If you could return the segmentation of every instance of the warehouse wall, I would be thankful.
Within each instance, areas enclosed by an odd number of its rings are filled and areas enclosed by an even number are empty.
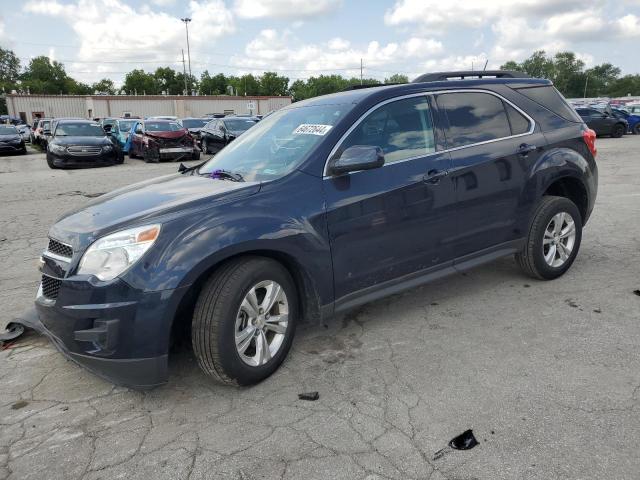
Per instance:
[[[250,113],[248,106],[250,100],[255,106],[252,114],[264,114],[291,104],[291,97],[270,97],[202,96],[189,97],[181,96],[77,96],[55,95],[34,95],[8,94],[7,101],[9,115],[19,117],[22,112],[28,123],[39,113],[47,117],[118,117],[127,112],[133,116],[174,115],[179,117],[198,116],[213,113],[226,113],[245,114]]]

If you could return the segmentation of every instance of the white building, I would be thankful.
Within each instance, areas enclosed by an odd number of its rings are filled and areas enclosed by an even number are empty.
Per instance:
[[[131,96],[119,95],[115,96],[97,95],[80,96],[70,95],[38,95],[6,94],[8,114],[13,117],[18,117],[30,125],[35,117],[64,117],[97,118],[132,116],[143,117],[157,115],[173,115],[180,118],[189,117],[199,117],[209,114],[244,114],[263,115],[292,103],[290,96],[175,96],[153,95]]]

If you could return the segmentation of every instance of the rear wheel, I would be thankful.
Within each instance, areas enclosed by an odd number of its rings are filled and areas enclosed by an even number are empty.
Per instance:
[[[611,136],[614,138],[619,138],[623,136],[626,133],[624,125],[620,124],[615,124],[617,125],[614,125],[611,132]]]
[[[640,135],[640,122],[635,125],[633,130],[634,134]]]
[[[528,274],[539,279],[551,280],[562,275],[569,269],[576,257],[580,246],[582,233],[582,222],[580,212],[574,203],[567,198],[552,196],[544,196],[541,201],[536,211],[526,242],[524,250],[516,255],[516,259],[521,268]]]
[[[276,371],[287,355],[293,339],[298,313],[298,306],[295,286],[288,272],[283,266],[271,259],[260,257],[245,257],[228,263],[220,267],[205,285],[197,301],[192,322],[192,340],[194,352],[203,371],[216,380],[227,384],[248,385],[260,382]]]

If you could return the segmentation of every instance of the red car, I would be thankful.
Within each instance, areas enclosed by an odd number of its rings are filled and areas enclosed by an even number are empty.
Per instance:
[[[147,162],[157,162],[165,160],[175,161],[182,160],[196,160],[200,158],[200,151],[195,140],[188,131],[176,121],[150,119],[137,122],[133,125],[129,137],[130,146],[128,150],[130,158],[141,157]]]

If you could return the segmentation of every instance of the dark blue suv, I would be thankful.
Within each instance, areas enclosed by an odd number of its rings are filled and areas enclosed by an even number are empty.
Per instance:
[[[114,191],[61,218],[49,231],[50,242],[41,262],[42,282],[35,300],[39,319],[31,321],[69,357],[113,382],[134,387],[150,387],[166,381],[169,346],[174,335],[187,330],[200,366],[210,376],[225,383],[245,385],[261,381],[277,369],[289,351],[297,324],[303,320],[318,320],[437,278],[512,254],[525,272],[535,278],[551,280],[565,273],[578,253],[583,228],[593,209],[597,188],[594,135],[548,80],[534,79],[512,72],[455,72],[425,75],[408,84],[355,89],[296,103],[268,116],[206,163]]]

